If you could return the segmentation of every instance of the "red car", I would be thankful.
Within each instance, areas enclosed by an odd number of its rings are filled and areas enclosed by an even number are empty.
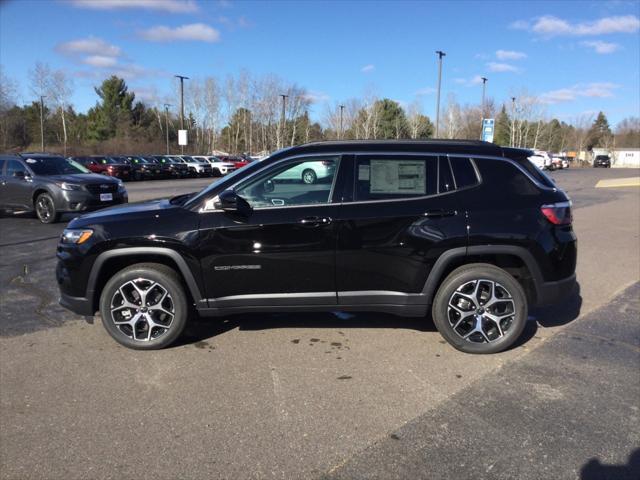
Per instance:
[[[241,157],[233,156],[225,156],[223,157],[218,157],[225,162],[229,162],[233,163],[236,170],[243,167],[249,163],[251,162]]]
[[[115,158],[103,156],[92,156],[88,157],[80,157],[73,159],[81,163],[92,172],[105,175],[119,178],[127,181],[131,176],[131,166]]]

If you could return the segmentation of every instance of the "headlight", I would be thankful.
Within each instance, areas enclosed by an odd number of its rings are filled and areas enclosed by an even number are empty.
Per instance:
[[[124,183],[120,180],[118,180],[118,190],[120,191],[124,191],[125,189]]]
[[[61,239],[62,243],[73,244],[81,244],[85,242],[92,236],[93,232],[92,230],[68,229],[64,229]]]
[[[60,183],[58,183],[58,184],[62,190],[73,191],[81,190],[82,186],[81,185],[64,182]]]

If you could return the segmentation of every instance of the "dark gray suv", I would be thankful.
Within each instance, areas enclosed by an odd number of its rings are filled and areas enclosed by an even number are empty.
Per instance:
[[[84,167],[73,160],[49,154],[33,153],[24,153],[16,156],[10,155],[0,156],[0,210],[9,211],[35,211],[42,223],[55,223],[63,213],[80,213],[128,202],[128,196],[124,185],[120,180],[92,173]]]

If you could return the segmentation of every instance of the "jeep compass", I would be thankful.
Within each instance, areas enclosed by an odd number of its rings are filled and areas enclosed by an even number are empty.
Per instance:
[[[211,317],[249,312],[376,311],[405,316],[431,317],[442,336],[455,348],[470,353],[494,353],[510,347],[523,333],[529,306],[551,304],[571,292],[575,284],[576,238],[572,229],[571,203],[565,193],[527,159],[533,152],[476,141],[359,141],[314,143],[283,150],[217,180],[199,193],[103,210],[73,220],[64,231],[57,250],[57,279],[61,292],[60,304],[79,314],[91,316],[100,311],[104,327],[115,340],[130,348],[153,349],[169,346],[181,333],[192,312]]]

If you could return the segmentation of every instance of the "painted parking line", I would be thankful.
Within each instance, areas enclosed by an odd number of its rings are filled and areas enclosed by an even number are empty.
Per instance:
[[[630,178],[625,178],[611,179],[601,180],[596,184],[595,188],[603,188],[626,187],[640,187],[640,177],[628,177]]]

